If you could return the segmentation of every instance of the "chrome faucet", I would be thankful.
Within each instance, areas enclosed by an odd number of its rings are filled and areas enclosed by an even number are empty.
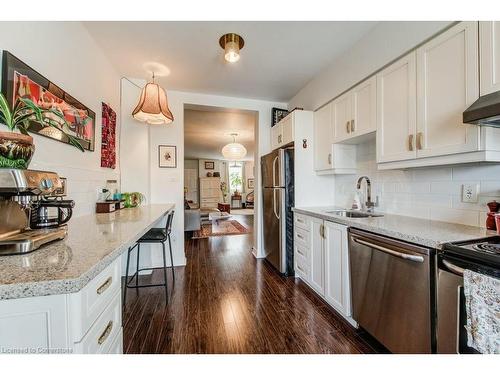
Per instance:
[[[358,179],[357,184],[357,189],[360,190],[361,188],[361,183],[364,178],[366,181],[366,191],[367,199],[365,203],[366,211],[371,212],[372,212],[375,206],[377,206],[376,202],[372,202],[371,197],[371,182],[368,176],[362,176]]]

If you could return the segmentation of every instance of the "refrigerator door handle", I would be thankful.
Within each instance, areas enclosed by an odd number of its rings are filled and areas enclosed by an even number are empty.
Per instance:
[[[276,192],[279,190],[277,189],[273,189],[273,210],[274,214],[279,221],[280,217],[278,213],[277,214],[276,205]]]
[[[273,187],[276,187],[276,165],[279,156],[276,156],[274,160],[273,161],[272,168],[272,172],[273,176],[272,179],[273,183]]]

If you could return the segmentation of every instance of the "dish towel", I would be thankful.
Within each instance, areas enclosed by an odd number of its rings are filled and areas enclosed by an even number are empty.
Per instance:
[[[465,270],[463,279],[464,281],[465,306],[467,318],[467,323],[466,327],[468,339],[467,345],[484,354],[500,354],[500,280],[486,275],[474,272],[470,270]]]

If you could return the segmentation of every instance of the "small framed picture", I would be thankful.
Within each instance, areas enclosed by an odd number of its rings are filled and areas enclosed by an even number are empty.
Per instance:
[[[215,163],[212,161],[205,161],[204,165],[206,170],[211,170],[215,169]]]
[[[177,161],[176,146],[164,145],[159,145],[159,167],[162,168],[176,168],[177,166]]]
[[[248,188],[250,189],[254,189],[254,178],[248,178],[247,185]]]

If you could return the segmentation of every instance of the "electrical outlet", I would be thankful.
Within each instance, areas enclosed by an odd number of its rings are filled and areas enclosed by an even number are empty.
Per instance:
[[[477,203],[478,201],[479,189],[479,184],[463,184],[462,187],[462,202],[467,203]]]

